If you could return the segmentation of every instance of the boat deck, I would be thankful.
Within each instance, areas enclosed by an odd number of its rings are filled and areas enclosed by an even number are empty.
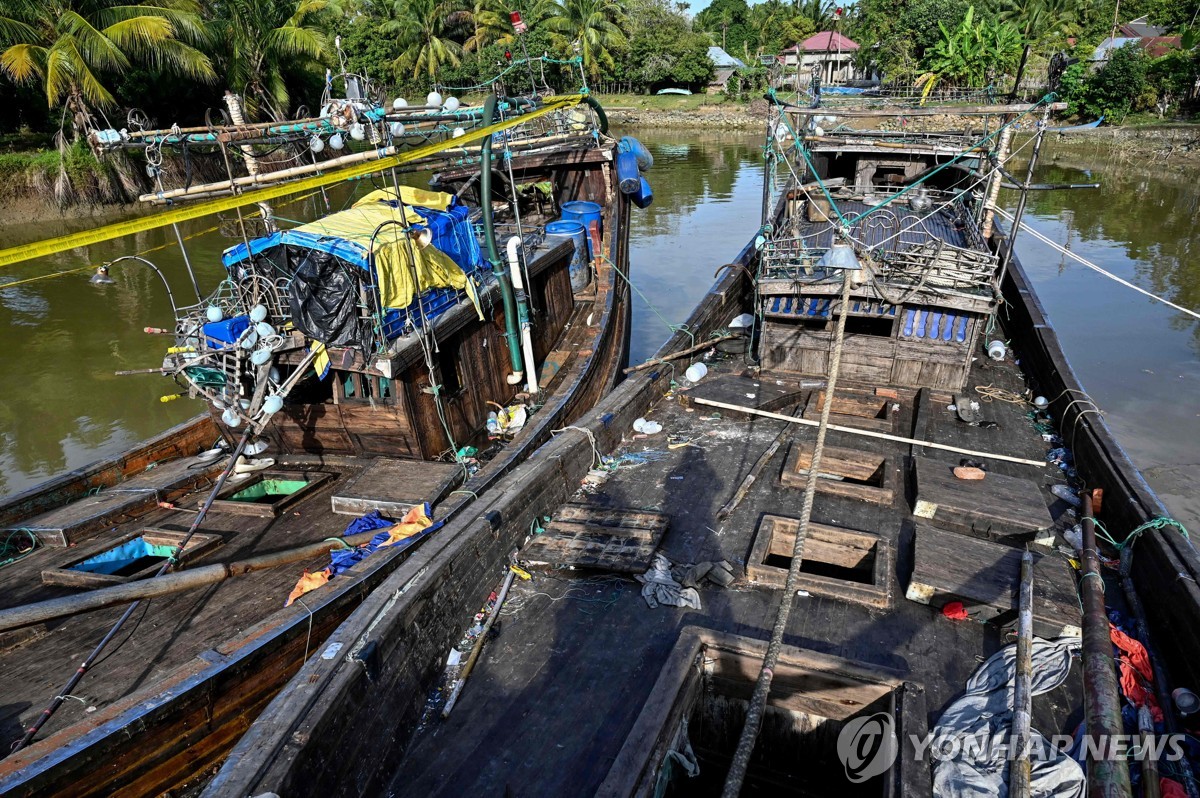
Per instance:
[[[221,583],[143,602],[97,665],[45,727],[40,738],[72,724],[142,688],[151,686],[182,666],[228,644],[283,607],[295,582],[306,569],[318,570],[328,565],[328,554],[309,560],[227,580]],[[5,677],[0,694],[0,736],[6,741],[14,741],[124,612],[123,604],[0,635]],[[344,457],[321,465],[295,458],[279,461],[278,468],[313,470],[335,475],[272,519],[213,509],[206,518],[200,532],[220,536],[220,545],[190,564],[202,566],[212,562],[226,562],[292,548],[341,534],[351,517],[332,513],[329,496],[362,470],[363,463]],[[0,609],[80,593],[78,588],[44,585],[39,575],[44,569],[61,568],[146,528],[186,532],[194,515],[181,511],[157,510],[86,537],[70,548],[42,547],[15,566],[0,570]],[[207,495],[207,489],[176,501],[179,507],[193,507]]]
[[[717,411],[689,400],[706,394],[795,414],[810,402],[813,391],[796,384],[746,376],[740,359],[713,365],[702,383],[659,400],[647,417],[664,425],[659,434],[626,436],[615,473],[598,488],[581,490],[574,500],[590,506],[665,513],[670,522],[659,551],[676,564],[728,560],[738,580],[728,589],[701,583],[702,610],[669,607],[648,608],[639,585],[626,575],[566,569],[536,571],[531,582],[515,582],[501,617],[501,635],[488,643],[450,718],[426,723],[391,782],[392,795],[593,795],[600,787],[644,706],[653,699],[657,675],[686,625],[763,640],[769,637],[781,591],[748,581],[745,570],[764,515],[799,517],[804,489],[783,484],[794,443],[812,442],[816,430],[766,418]],[[893,671],[924,688],[930,728],[981,661],[1008,641],[997,624],[950,620],[937,608],[904,597],[914,566],[914,538],[928,522],[911,514],[915,492],[910,445],[830,431],[826,445],[884,457],[896,488],[890,502],[817,492],[813,522],[876,534],[890,544],[896,560],[884,575],[888,609],[814,589],[795,601],[784,643]],[[998,426],[969,426],[957,420],[938,394],[902,395],[889,423],[898,435],[1038,460],[1049,448],[1026,417],[1024,404],[983,403],[983,418]],[[1048,734],[1071,731],[1082,718],[1079,668],[1063,686],[1034,700],[1034,727]],[[1034,480],[1046,509],[1056,501],[1047,488],[1063,479],[1058,469],[992,461],[988,473]],[[975,362],[969,384],[1024,389],[1013,363]],[[782,441],[739,506],[723,521],[716,516],[760,458],[782,434]],[[918,454],[955,467],[961,456],[927,448]],[[1060,554],[1043,559],[1049,568],[1066,566]],[[697,748],[702,770],[713,755]]]

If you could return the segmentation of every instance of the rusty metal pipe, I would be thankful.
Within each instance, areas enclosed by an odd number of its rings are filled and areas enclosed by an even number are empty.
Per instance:
[[[1083,607],[1082,655],[1083,663],[1085,732],[1094,739],[1113,739],[1124,732],[1121,714],[1121,703],[1115,662],[1104,598],[1104,582],[1100,570],[1100,563],[1092,514],[1091,493],[1082,494],[1083,572],[1080,583],[1081,600]],[[1093,758],[1089,749],[1087,772],[1088,795],[1092,798],[1132,798],[1132,789],[1128,765],[1123,758]]]

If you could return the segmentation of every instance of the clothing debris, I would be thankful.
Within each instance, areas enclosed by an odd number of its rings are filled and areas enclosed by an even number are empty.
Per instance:
[[[700,611],[701,605],[699,595],[695,588],[682,586],[673,576],[671,562],[662,553],[656,553],[649,570],[645,574],[634,577],[643,584],[641,594],[651,609],[662,605],[693,608]]]
[[[1016,644],[1006,647],[985,661],[968,680],[964,694],[946,709],[935,729],[931,749],[939,752],[934,758],[934,795],[940,798],[977,798],[981,796],[1007,796],[1010,767],[1007,752],[1012,736]],[[1030,729],[1031,794],[1044,798],[1083,798],[1086,789],[1085,776],[1079,764],[1054,746],[1036,730]],[[1073,657],[1081,647],[1081,639],[1074,637],[1046,640],[1034,637],[1032,651],[1032,696],[1045,693],[1061,685],[1068,677]]]

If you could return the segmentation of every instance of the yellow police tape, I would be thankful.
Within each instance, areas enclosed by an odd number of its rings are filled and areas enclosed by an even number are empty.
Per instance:
[[[489,126],[468,131],[458,138],[425,144],[401,154],[382,158],[291,182],[170,210],[157,214],[41,241],[0,250],[0,267],[114,239],[210,215],[359,177],[433,155],[441,151],[484,140],[495,133],[523,124],[533,119],[581,103],[584,95],[568,95],[548,101],[542,108]]]

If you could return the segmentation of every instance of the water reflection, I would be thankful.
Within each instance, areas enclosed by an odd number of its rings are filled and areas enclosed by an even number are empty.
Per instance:
[[[761,204],[762,176],[761,141],[754,135],[742,133],[704,133],[659,129],[633,132],[650,148],[656,163],[648,176],[656,197],[650,209],[632,211],[631,268],[635,285],[655,304],[657,314],[640,297],[634,297],[631,362],[639,362],[651,356],[670,334],[667,324],[681,324],[711,285],[714,269],[735,257],[758,225]]]
[[[1018,251],[1080,380],[1100,407],[1120,442],[1173,513],[1188,526],[1200,525],[1200,500],[1194,488],[1200,473],[1194,446],[1200,436],[1200,322],[1107,279],[1028,236],[1018,240]],[[1200,265],[1195,258],[1199,241],[1193,220],[1200,204],[1200,188],[1183,169],[1117,161],[1098,148],[1051,141],[1051,154],[1034,178],[1041,182],[1101,182],[1100,190],[1049,192],[1032,195],[1027,219],[1037,230],[1114,274],[1187,308],[1200,309]],[[1006,192],[1009,208],[1016,203],[1015,193]]]
[[[112,267],[112,285],[92,286],[89,267],[134,252],[142,252],[166,274],[179,306],[195,303],[195,295],[170,228],[166,228],[9,267],[0,276],[0,379],[5,387],[0,394],[0,495],[15,492],[61,472],[119,452],[199,413],[203,404],[185,399],[163,403],[159,397],[177,392],[171,382],[155,375],[116,377],[113,371],[157,367],[161,362],[168,339],[143,333],[145,326],[173,328],[171,306],[159,276],[143,265],[129,260]],[[204,219],[181,226],[202,291],[211,291],[224,276],[219,253],[233,241],[218,234],[214,220]],[[0,248],[98,225],[113,218],[64,219],[47,210],[42,221],[0,228]],[[314,197],[280,207],[281,213],[303,219],[312,219],[325,209]],[[83,268],[73,273],[47,279],[35,279],[52,273]]]

